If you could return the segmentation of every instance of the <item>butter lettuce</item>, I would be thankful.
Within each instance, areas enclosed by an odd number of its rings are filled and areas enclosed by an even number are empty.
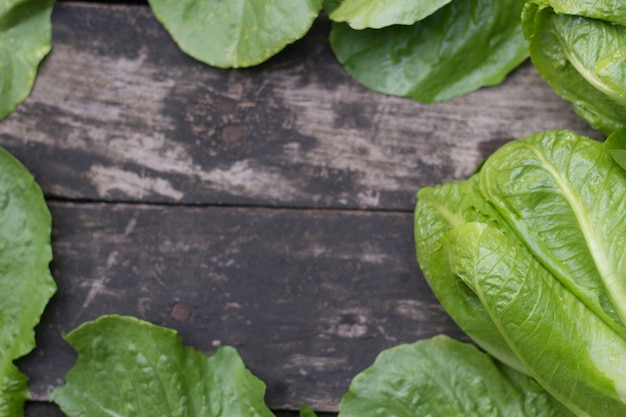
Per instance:
[[[411,25],[396,25],[378,29],[355,30],[345,23],[334,23],[330,36],[331,46],[338,60],[350,75],[367,87],[383,93],[408,97],[424,103],[440,102],[483,87],[500,83],[508,73],[528,57],[528,46],[522,32],[520,16],[525,0],[468,0],[464,1],[453,1],[437,9],[434,13]],[[338,13],[337,8],[330,16]]]
[[[51,236],[51,217],[41,190],[25,167],[6,151],[0,148],[0,333],[0,417],[16,417],[24,415],[24,401],[29,398],[26,375],[25,377],[12,362],[31,351],[35,345],[34,328],[38,323],[45,307],[56,288],[49,269],[52,253],[50,242]]]
[[[371,367],[360,373],[353,379],[349,391],[341,400],[339,417],[377,417],[454,416],[475,417],[496,416],[519,417],[569,417],[573,415],[530,378],[496,361],[472,345],[459,342],[442,335],[415,343],[397,346],[382,352]]]
[[[226,68],[249,67],[263,62],[280,51],[287,45],[301,38],[309,29],[322,7],[322,0],[208,0],[204,1],[190,0],[148,0],[155,15],[183,51],[198,60],[217,67]]]
[[[183,346],[180,338],[175,331],[148,323],[131,317],[119,316],[103,316],[95,321],[86,323],[67,335],[66,339],[78,353],[78,358],[74,367],[67,373],[65,385],[55,388],[50,397],[70,417],[81,416],[100,417],[145,415],[150,416],[170,415],[196,417],[230,416],[249,417],[273,417],[264,402],[265,384],[250,373],[233,347],[220,347],[211,358],[191,347]]]
[[[600,142],[566,131],[549,131],[511,142],[493,154],[470,179],[419,190],[415,214],[415,235],[418,260],[426,278],[445,308],[474,341],[494,356],[532,377],[545,389],[578,416],[606,417],[626,414],[626,185],[626,173],[611,156],[609,149]]]
[[[51,15],[55,0],[5,0],[0,3],[0,120],[11,112],[29,95],[33,85],[39,64],[50,51],[52,34],[51,21]]]

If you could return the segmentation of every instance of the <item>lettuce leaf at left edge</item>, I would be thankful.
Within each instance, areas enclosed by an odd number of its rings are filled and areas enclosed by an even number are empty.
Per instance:
[[[25,167],[6,151],[0,148],[0,359],[0,417],[16,417],[24,415],[24,402],[29,396],[26,376],[21,373],[12,362],[31,351],[35,345],[34,328],[38,323],[45,306],[56,289],[49,268],[49,264],[52,258],[51,240],[51,216],[47,207],[41,190]]]
[[[52,35],[51,15],[55,0],[8,0],[0,2],[0,120],[13,111],[29,95],[35,80],[38,66],[51,49]]]
[[[174,330],[154,325],[132,317],[120,316],[104,316],[94,321],[85,323],[65,337],[67,341],[78,353],[78,359],[74,367],[67,373],[65,385],[56,388],[51,394],[50,399],[58,404],[68,417],[83,416],[98,417],[125,416],[170,416],[207,417],[226,416],[249,417],[274,417],[264,402],[265,385],[248,370],[234,348],[221,346],[211,358],[191,347],[183,346],[181,339]]]

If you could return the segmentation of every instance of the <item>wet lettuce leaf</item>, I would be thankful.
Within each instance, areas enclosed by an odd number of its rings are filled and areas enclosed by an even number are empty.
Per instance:
[[[339,417],[359,417],[378,416],[401,417],[428,416],[461,416],[474,417],[497,416],[520,417],[567,417],[574,416],[530,378],[493,360],[489,355],[481,352],[473,345],[456,341],[442,334],[429,340],[422,340],[415,343],[397,346],[382,352],[371,367],[357,375],[352,381],[349,392],[341,399]]]
[[[26,375],[25,377],[12,362],[31,351],[35,345],[34,328],[38,323],[45,307],[56,288],[49,269],[52,253],[50,241],[51,237],[51,216],[47,207],[41,190],[25,167],[5,150],[0,148],[0,240],[0,333],[0,417],[18,417],[24,415],[24,401],[29,398]]]
[[[280,51],[287,45],[301,38],[309,29],[322,7],[322,0],[209,0],[205,1],[189,0],[170,1],[166,0],[148,0],[155,15],[183,51],[194,58],[213,66],[225,68],[249,67],[263,62]]]
[[[51,15],[55,0],[8,0],[0,2],[0,120],[5,117],[14,110],[29,94],[33,86],[39,64],[50,51],[52,34],[51,21]]]
[[[528,57],[528,46],[522,33],[520,16],[524,0],[470,0],[451,2],[426,18],[408,26],[397,25],[379,29],[354,30],[344,23],[334,23],[330,36],[331,46],[338,60],[350,75],[368,88],[392,95],[405,96],[424,103],[440,102],[483,87],[500,83],[508,73]]]
[[[596,6],[584,1],[586,8],[568,7],[568,2],[552,2],[558,9],[547,6],[543,2],[531,1],[524,8],[522,18],[524,33],[530,43],[530,56],[539,73],[544,77],[555,92],[563,98],[571,102],[577,114],[593,127],[608,135],[613,131],[626,126],[626,32],[624,6],[614,2],[609,5],[600,1]],[[572,13],[579,11],[587,14],[559,14],[561,10]],[[621,13],[610,13],[611,8],[622,9]],[[612,16],[604,21],[601,17],[607,14]]]
[[[602,143],[567,131],[549,131],[508,143],[488,158],[470,179],[420,190],[415,213],[415,235],[418,260],[431,287],[448,312],[477,344],[493,355],[536,379],[540,385],[578,416],[604,417],[626,414],[626,251],[626,172],[615,161]]]
[[[343,0],[334,8],[329,13],[329,18],[336,22],[347,22],[351,28],[358,30],[368,28],[376,29],[394,25],[410,25],[431,15],[437,10],[450,2],[452,0],[421,0],[416,2],[415,0],[394,0],[382,2],[378,0]]]
[[[195,417],[207,416],[273,417],[264,402],[265,384],[250,373],[233,347],[220,347],[214,355],[209,357],[191,347],[183,346],[180,338],[174,330],[161,327],[131,317],[119,316],[103,316],[95,321],[86,323],[70,333],[65,338],[79,354],[74,367],[67,373],[65,385],[55,388],[50,397],[69,417],[80,416],[100,417],[145,415],[154,416],[171,415]]]

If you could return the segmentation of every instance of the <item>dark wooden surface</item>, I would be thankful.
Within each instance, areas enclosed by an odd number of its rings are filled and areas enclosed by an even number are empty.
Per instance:
[[[468,176],[483,158],[505,142],[543,129],[566,128],[595,137],[600,137],[574,115],[569,104],[556,97],[527,61],[502,84],[433,106],[368,91],[345,74],[332,55],[327,42],[329,23],[321,17],[307,36],[258,68],[219,71],[183,55],[144,5],[96,4],[63,1],[55,7],[53,51],[41,67],[33,93],[14,113],[0,123],[0,142],[30,169],[46,194],[53,217],[53,274],[59,286],[37,329],[38,348],[17,364],[29,375],[33,399],[27,406],[28,417],[62,415],[46,398],[72,364],[75,356],[60,335],[102,314],[127,314],[179,330],[185,343],[209,353],[221,344],[236,346],[250,369],[268,384],[267,402],[282,417],[306,404],[319,411],[334,413],[353,376],[371,364],[381,349],[442,333],[464,338],[428,289],[415,260],[412,236],[412,210],[419,187]]]

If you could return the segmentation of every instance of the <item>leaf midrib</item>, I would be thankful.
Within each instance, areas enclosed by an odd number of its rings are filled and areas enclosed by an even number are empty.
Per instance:
[[[626,304],[620,302],[620,300],[626,300],[626,291],[620,286],[619,278],[617,272],[612,268],[612,264],[606,255],[609,252],[600,236],[597,233],[588,211],[581,202],[582,200],[577,193],[551,162],[547,160],[541,152],[534,146],[528,144],[529,149],[533,152],[542,165],[545,170],[553,179],[562,196],[571,208],[574,215],[589,249],[590,254],[609,295],[622,321],[626,322]]]

